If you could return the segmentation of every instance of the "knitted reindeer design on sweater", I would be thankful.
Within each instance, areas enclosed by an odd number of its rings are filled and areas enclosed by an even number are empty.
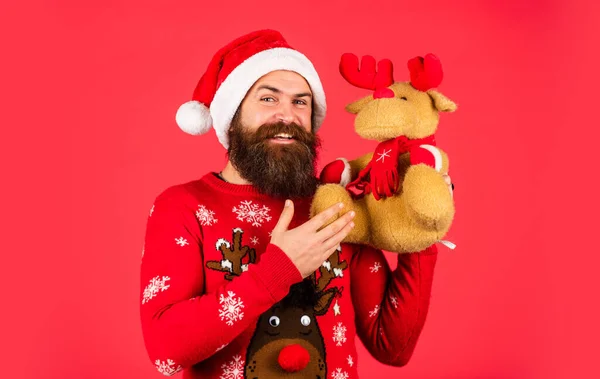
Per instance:
[[[334,298],[341,293],[341,289],[337,287],[327,288],[333,279],[342,276],[344,271],[348,266],[347,261],[340,261],[339,249],[318,269],[319,275],[314,273],[303,281],[292,286],[288,295],[272,307],[259,318],[255,331],[247,351],[247,356],[245,370],[245,378],[252,379],[273,379],[277,378],[296,379],[312,378],[317,379],[327,379],[327,372],[325,343],[316,316],[324,315],[328,310]]]
[[[219,239],[216,244],[216,250],[220,251],[223,257],[222,261],[208,261],[206,264],[207,267],[214,270],[225,272],[225,279],[230,280],[248,270],[248,264],[255,263],[256,259],[256,254],[255,249],[242,245],[243,230],[240,228],[235,228],[233,231],[232,241],[231,242],[223,238]]]
[[[355,227],[343,242],[371,245],[376,248],[399,253],[418,252],[438,242],[449,230],[455,211],[452,195],[444,181],[443,174],[448,174],[449,162],[447,154],[437,147],[434,135],[439,123],[439,112],[455,112],[456,104],[434,89],[441,83],[443,75],[440,61],[432,54],[411,59],[408,63],[411,80],[407,82],[394,82],[392,61],[386,59],[376,62],[372,56],[364,56],[359,69],[358,58],[352,54],[343,54],[340,65],[340,72],[347,81],[360,88],[371,90],[373,94],[348,105],[345,110],[356,115],[355,130],[361,137],[379,142],[375,150],[352,161],[340,158],[325,166],[320,176],[322,184],[317,191],[311,207],[311,217],[337,202],[343,202],[346,206],[339,212],[355,211]]]

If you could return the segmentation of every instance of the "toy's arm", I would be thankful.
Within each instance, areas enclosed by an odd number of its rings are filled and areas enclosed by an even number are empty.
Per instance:
[[[420,145],[422,146],[411,149],[410,154],[410,164],[414,165],[422,163],[427,165],[435,169],[442,174],[447,174],[449,170],[449,160],[447,154],[442,150],[435,146],[429,145]]]
[[[324,184],[331,183],[345,186],[352,181],[356,179],[360,171],[367,166],[373,154],[374,153],[369,153],[349,162],[346,158],[338,158],[324,167],[320,175],[320,182]]]
[[[396,270],[391,270],[382,251],[371,247],[356,245],[356,251],[351,261],[352,278],[351,283],[351,295],[355,310],[355,321],[358,335],[367,349],[375,359],[382,363],[393,366],[405,366],[413,353],[427,316],[432,286],[434,269],[437,259],[437,247],[434,245],[421,252],[397,255],[398,264]]]

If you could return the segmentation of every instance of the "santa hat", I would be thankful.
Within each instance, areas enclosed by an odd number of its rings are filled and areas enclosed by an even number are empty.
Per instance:
[[[206,134],[213,125],[218,139],[224,147],[228,149],[228,130],[233,117],[248,91],[259,78],[273,71],[280,70],[293,71],[304,77],[311,89],[313,96],[313,130],[317,131],[321,125],[326,113],[326,99],[320,79],[313,65],[307,57],[291,47],[279,32],[272,30],[261,30],[239,37],[218,51],[211,61],[196,87],[191,100],[180,106],[176,115],[176,121],[179,127],[187,133],[194,135]]]

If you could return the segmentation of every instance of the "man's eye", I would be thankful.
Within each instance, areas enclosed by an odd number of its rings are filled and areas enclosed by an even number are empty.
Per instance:
[[[300,105],[306,105],[307,103],[303,100],[296,100],[296,103]]]
[[[262,101],[271,102],[275,101],[275,99],[271,97],[266,97],[261,99]]]

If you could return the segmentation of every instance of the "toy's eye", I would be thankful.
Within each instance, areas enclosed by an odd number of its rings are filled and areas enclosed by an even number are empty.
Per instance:
[[[280,321],[279,317],[275,316],[272,316],[269,320],[269,324],[274,327],[278,327],[280,323]]]
[[[402,96],[401,99],[407,101],[408,99],[406,97]]]
[[[301,324],[304,326],[309,326],[311,322],[311,318],[309,316],[305,315],[301,317]]]

